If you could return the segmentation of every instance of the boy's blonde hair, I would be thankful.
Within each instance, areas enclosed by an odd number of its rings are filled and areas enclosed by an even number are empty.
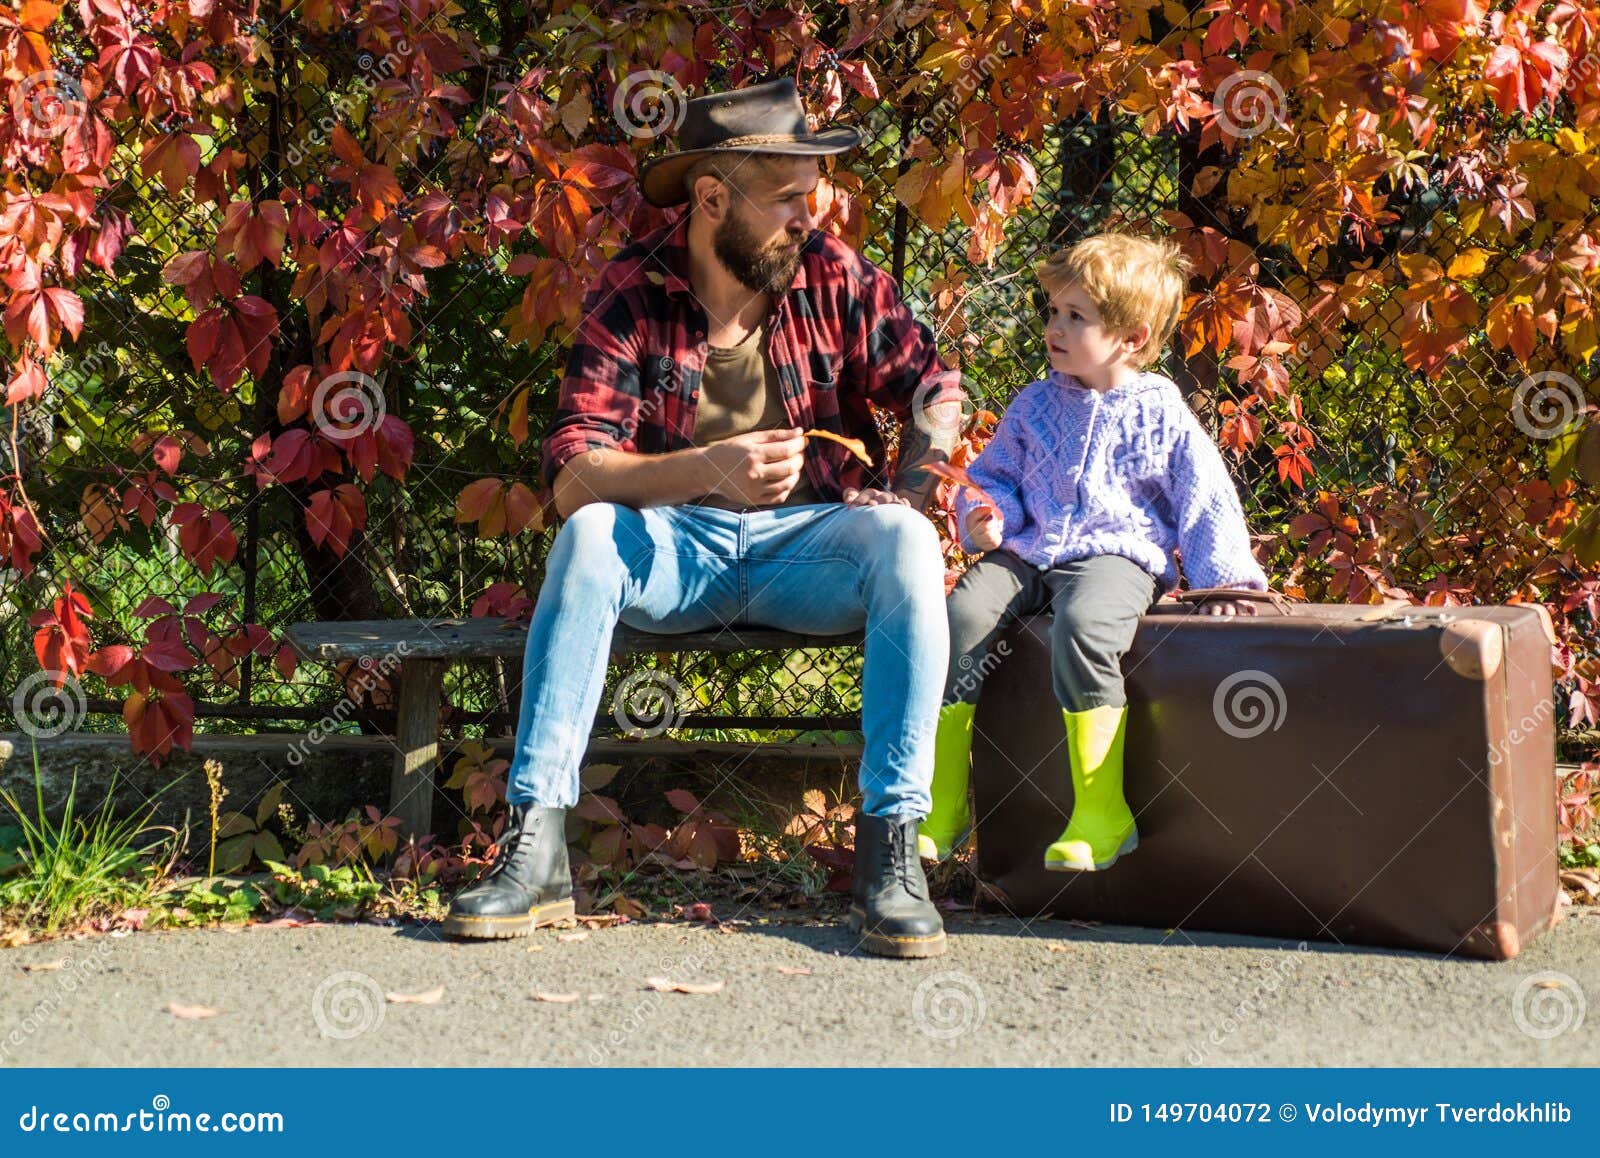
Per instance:
[[[1035,273],[1046,295],[1053,296],[1070,286],[1080,286],[1099,311],[1108,330],[1129,331],[1144,323],[1150,326],[1150,338],[1137,356],[1137,364],[1144,368],[1158,360],[1179,319],[1192,263],[1174,242],[1164,239],[1148,239],[1120,233],[1104,233],[1087,238],[1064,250],[1057,250],[1035,265]]]

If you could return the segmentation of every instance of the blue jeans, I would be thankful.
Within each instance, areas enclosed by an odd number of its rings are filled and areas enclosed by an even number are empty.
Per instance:
[[[884,504],[854,508],[830,502],[744,512],[695,505],[632,507],[598,501],[578,508],[561,528],[549,554],[525,650],[520,713],[507,795],[510,803],[572,808],[580,792],[579,769],[600,704],[615,624],[669,634],[747,625],[830,636],[865,627],[863,707],[864,752],[858,775],[865,813],[887,817],[924,817],[929,809],[933,735],[948,662],[948,626],[944,603],[944,566],[935,530],[926,517],[909,506]]]

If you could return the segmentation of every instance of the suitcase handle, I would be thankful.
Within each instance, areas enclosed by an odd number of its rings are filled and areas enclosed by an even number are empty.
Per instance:
[[[1241,588],[1214,587],[1177,592],[1172,596],[1176,601],[1200,606],[1208,602],[1226,600],[1238,600],[1256,603],[1269,603],[1281,614],[1292,614],[1293,605],[1288,597],[1278,592]]]

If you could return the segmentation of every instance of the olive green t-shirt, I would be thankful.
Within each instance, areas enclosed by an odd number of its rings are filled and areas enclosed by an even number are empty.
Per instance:
[[[740,345],[726,348],[709,347],[696,412],[693,442],[698,447],[752,431],[788,428],[791,424],[783,404],[777,372],[767,352],[768,322],[765,318]],[[789,496],[779,507],[822,502],[803,472]],[[718,495],[707,495],[697,502],[732,510],[753,509]]]

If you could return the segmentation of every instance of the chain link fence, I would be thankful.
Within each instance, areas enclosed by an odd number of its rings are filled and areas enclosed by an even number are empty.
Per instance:
[[[85,330],[54,367],[57,384],[18,435],[22,476],[50,537],[38,569],[25,579],[8,572],[0,644],[5,688],[19,688],[36,669],[27,617],[71,581],[96,607],[98,643],[140,639],[149,621],[167,614],[193,641],[227,637],[239,624],[261,624],[275,640],[293,622],[334,618],[467,616],[492,584],[513,584],[535,597],[553,530],[485,540],[454,520],[458,492],[470,481],[490,475],[536,483],[540,432],[553,410],[567,348],[553,337],[534,348],[508,341],[504,318],[519,302],[525,281],[504,274],[504,258],[465,256],[427,273],[427,290],[408,311],[415,338],[377,377],[384,407],[416,433],[415,461],[401,484],[380,473],[366,488],[367,533],[337,562],[307,539],[299,489],[257,486],[241,469],[257,434],[277,429],[272,403],[248,376],[226,393],[194,373],[184,342],[194,311],[161,271],[175,254],[211,245],[214,209],[163,189],[160,170],[129,162],[123,184],[105,194],[134,215],[134,236],[112,276],[85,288]],[[1010,222],[997,262],[987,268],[969,261],[967,229],[928,230],[892,196],[913,117],[891,104],[855,100],[840,118],[864,131],[864,149],[841,160],[860,178],[869,221],[861,252],[896,277],[913,312],[935,330],[948,363],[959,368],[974,405],[996,411],[1045,370],[1041,308],[1030,269],[1047,251],[1109,226],[1162,229],[1174,213],[1241,237],[1249,234],[1227,209],[1193,196],[1194,174],[1227,158],[1198,153],[1194,137],[1168,131],[1152,135],[1109,114],[1063,121],[1032,159],[1039,179],[1032,207]],[[1349,497],[1429,463],[1425,539],[1458,530],[1457,574],[1491,561],[1498,519],[1514,517],[1495,456],[1444,439],[1474,416],[1505,434],[1506,456],[1538,451],[1509,427],[1503,395],[1517,375],[1462,385],[1461,373],[1435,380],[1404,367],[1391,334],[1402,313],[1385,300],[1365,320],[1316,326],[1286,359],[1316,440],[1314,477],[1304,493],[1281,485],[1265,444],[1234,465],[1248,515],[1282,564],[1295,553],[1280,531],[1292,516],[1312,509],[1318,489]],[[858,726],[860,657],[854,648],[726,657],[644,655],[613,666],[599,723],[610,727],[613,696],[639,668],[657,668],[684,688],[692,713],[740,725],[691,730],[696,738],[850,737]],[[333,125],[369,119],[375,81],[346,33],[319,37],[296,29],[278,62],[284,99],[295,102],[289,146],[271,135],[272,109],[254,105],[208,150],[236,149],[253,160],[245,171],[256,196],[319,175]],[[269,653],[240,655],[213,647],[206,663],[185,676],[205,732],[293,730],[329,715],[353,674],[307,664],[288,677]],[[514,663],[458,664],[445,685],[452,730],[461,737],[506,732],[519,695]],[[1376,251],[1377,263],[1395,263],[1448,220],[1448,197],[1426,184],[1397,194],[1402,213]],[[261,266],[254,291],[280,304],[281,332],[262,382],[309,358],[311,342],[289,273]],[[1185,362],[1176,352],[1165,366],[1215,433],[1224,401],[1239,394],[1232,372],[1203,353]],[[174,510],[182,502],[225,516],[236,540],[206,572],[190,560]],[[1308,280],[1288,253],[1256,252],[1264,281],[1297,298],[1308,292]],[[407,180],[449,195],[457,175],[441,150]],[[348,727],[385,728],[394,689],[379,685]],[[120,731],[119,701],[88,698],[80,729]],[[506,433],[509,405],[528,388],[531,438],[519,448]],[[184,605],[204,591],[223,598],[188,622]],[[14,727],[21,704],[12,699],[1,727]],[[1375,258],[1352,247],[1345,265]]]

